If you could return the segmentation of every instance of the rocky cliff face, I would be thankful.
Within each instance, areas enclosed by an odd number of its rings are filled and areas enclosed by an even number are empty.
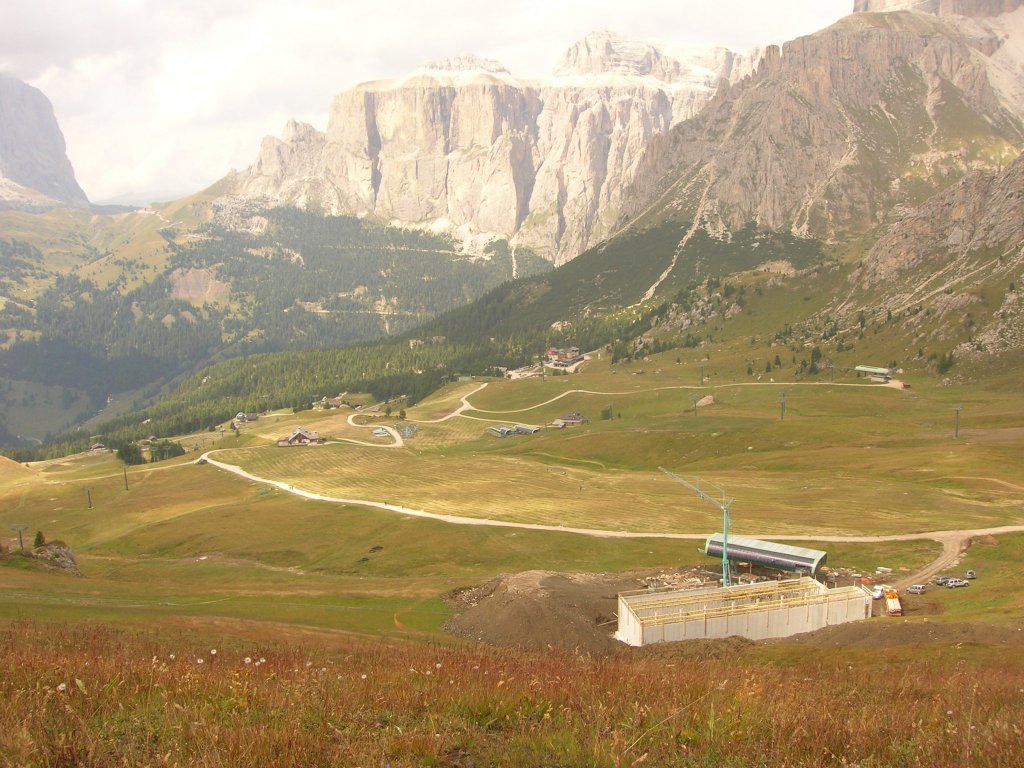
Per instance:
[[[552,77],[540,82],[519,81],[497,63],[468,56],[427,64],[403,79],[364,84],[335,97],[325,134],[307,125],[289,123],[282,138],[265,138],[257,163],[229,180],[233,196],[273,204],[316,208],[326,212],[375,216],[400,223],[450,231],[467,241],[498,236],[532,249],[557,262],[567,261],[608,234],[622,206],[622,195],[634,180],[640,159],[651,138],[699,112],[709,102],[720,82],[734,81],[752,70],[752,58],[723,49],[679,50],[627,40],[610,33],[596,33],[573,45]]]
[[[1024,155],[1003,170],[973,173],[888,227],[850,278],[854,294],[864,298],[860,306],[869,313],[893,318],[915,337],[915,347],[962,338],[966,330],[970,337],[956,346],[955,353],[958,359],[1024,350]],[[836,306],[834,314],[842,317],[845,306]]]
[[[0,207],[38,208],[50,207],[58,203],[79,207],[87,206],[88,202],[84,193],[76,182],[71,164],[66,155],[65,141],[56,120],[50,102],[42,92],[12,77],[0,73]]]
[[[721,237],[747,224],[831,240],[868,233],[905,207],[916,205],[973,170],[1003,166],[1017,156],[1024,133],[1020,114],[1011,99],[1013,77],[1005,87],[996,83],[993,46],[982,44],[984,31],[925,14],[859,14],[848,17],[830,28],[787,44],[782,51],[770,48],[754,76],[723,92],[697,117],[654,141],[637,173],[636,202],[626,215],[657,219],[696,220],[698,225]],[[1016,50],[1024,39],[1019,37],[994,46]],[[1009,72],[1017,59],[1010,57]]]
[[[944,16],[954,15],[978,18],[992,17],[1011,12],[1022,5],[1022,0],[855,0],[854,12],[884,12],[905,10]]]

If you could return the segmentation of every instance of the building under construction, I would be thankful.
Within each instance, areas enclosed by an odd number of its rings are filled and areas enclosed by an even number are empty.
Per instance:
[[[713,639],[735,636],[757,639],[784,637],[871,617],[872,593],[860,586],[829,589],[812,578],[801,578],[748,585],[682,590],[665,588],[621,593],[618,597],[618,627],[615,638],[632,646],[692,639]]]

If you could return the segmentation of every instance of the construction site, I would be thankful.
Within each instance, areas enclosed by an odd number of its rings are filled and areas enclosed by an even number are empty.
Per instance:
[[[704,549],[705,554],[720,559],[722,570],[721,586],[696,589],[651,589],[619,593],[618,598],[616,639],[631,646],[695,639],[717,639],[734,636],[757,640],[786,637],[871,617],[873,595],[861,585],[831,589],[812,578],[827,559],[827,552],[747,537],[729,536],[729,510],[732,502],[719,487],[692,483],[662,467],[664,473],[721,509],[723,516],[723,532],[707,538]],[[732,560],[776,571],[776,580],[733,585]],[[782,579],[782,573],[796,573],[799,577]]]
[[[661,589],[624,592],[618,595],[618,628],[615,634],[616,639],[632,646],[693,639],[714,639],[737,636],[755,640],[784,637],[871,617],[872,593],[860,586],[829,589],[809,576],[793,579],[752,584],[687,590]]]

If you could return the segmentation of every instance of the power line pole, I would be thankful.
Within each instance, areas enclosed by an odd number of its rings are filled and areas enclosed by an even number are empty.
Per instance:
[[[129,489],[127,474],[127,464],[123,465],[124,481],[124,488],[127,492]]]
[[[23,536],[23,531],[29,526],[23,525],[17,525],[12,527],[12,531],[13,530],[17,531],[18,535],[19,547],[21,551],[24,551]]]
[[[955,439],[959,439],[960,423],[960,413],[963,409],[963,405],[958,405],[954,407],[955,415]]]
[[[693,403],[694,412],[695,418],[698,414],[698,403],[701,398],[700,394],[694,394],[690,396]]]
[[[786,408],[786,392],[782,391],[780,394],[780,421],[784,421]]]
[[[85,488],[87,499],[87,505],[88,509],[92,509],[93,507],[91,496],[91,488]]]

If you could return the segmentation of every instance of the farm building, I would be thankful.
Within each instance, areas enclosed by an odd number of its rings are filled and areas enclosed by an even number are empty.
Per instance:
[[[541,431],[541,428],[536,426],[530,425],[517,424],[515,427],[515,432],[520,435],[530,435],[535,434]]]
[[[872,600],[870,591],[858,586],[829,589],[812,578],[803,578],[749,585],[682,590],[668,588],[620,593],[618,597],[618,627],[615,638],[631,646],[694,639],[714,639],[737,636],[756,640],[789,636],[843,623],[865,619],[871,615]]]
[[[854,370],[859,375],[865,375],[872,379],[881,380],[887,382],[891,379],[892,375],[891,369],[872,366],[857,365]]]
[[[516,434],[514,427],[507,425],[494,425],[486,428],[486,431],[490,434],[501,438],[512,436]]]
[[[826,562],[827,556],[826,552],[740,536],[730,536],[728,540],[728,557],[730,561],[741,561],[772,568],[789,571],[801,571],[812,575]],[[720,558],[722,554],[723,535],[716,533],[707,539],[704,550],[707,555]]]

